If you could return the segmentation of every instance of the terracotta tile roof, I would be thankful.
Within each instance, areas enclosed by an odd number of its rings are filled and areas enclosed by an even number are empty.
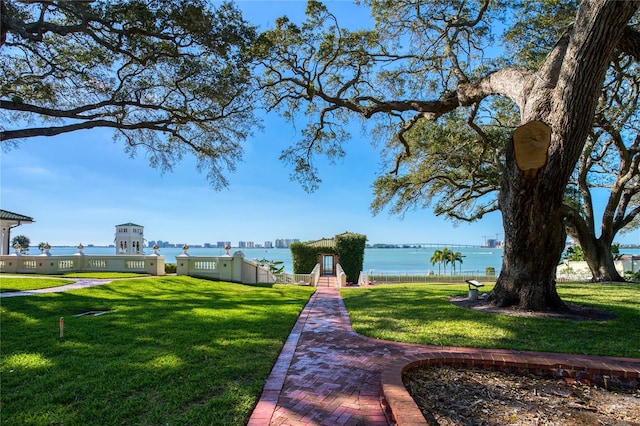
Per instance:
[[[337,235],[333,238],[324,238],[317,240],[304,243],[306,245],[310,247],[330,247],[334,248],[335,246],[335,241],[336,237],[351,235],[360,235],[350,232],[345,232]]]
[[[304,244],[310,247],[335,247],[335,242],[334,238],[321,238],[323,239],[308,242]]]

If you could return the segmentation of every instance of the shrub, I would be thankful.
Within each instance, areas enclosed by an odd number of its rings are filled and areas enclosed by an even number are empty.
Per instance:
[[[176,273],[177,271],[177,264],[173,263],[165,263],[165,273],[169,274]]]
[[[624,276],[625,280],[633,282],[640,282],[640,271],[633,272],[631,271],[625,271]]]
[[[346,233],[335,236],[336,245],[336,249],[340,257],[340,262],[347,276],[347,282],[357,282],[359,274],[363,267],[364,257],[364,251],[367,239],[365,235],[352,233]]]

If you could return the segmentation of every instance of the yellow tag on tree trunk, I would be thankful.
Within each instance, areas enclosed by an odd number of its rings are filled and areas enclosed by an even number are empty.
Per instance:
[[[514,143],[514,150],[516,162],[519,169],[525,172],[538,170],[546,164],[547,158],[547,152],[551,139],[551,128],[546,124],[540,121],[532,121],[520,126],[513,132],[512,136]]]

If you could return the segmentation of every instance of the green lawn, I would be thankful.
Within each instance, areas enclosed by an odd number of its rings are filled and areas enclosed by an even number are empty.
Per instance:
[[[248,286],[182,277],[165,277],[119,281],[103,286],[63,293],[4,299],[0,308],[1,332],[1,420],[3,425],[38,425],[53,424],[76,425],[105,424],[144,425],[240,425],[245,424],[284,342],[313,289],[295,286]],[[104,310],[109,312],[98,316],[73,316],[91,310]],[[64,316],[65,331],[63,339],[59,334],[59,319]]]
[[[558,284],[558,290],[563,300],[604,309],[616,313],[618,318],[614,320],[601,322],[575,322],[567,320],[520,317],[475,312],[457,307],[447,301],[449,296],[467,294],[467,285],[417,284],[377,286],[363,289],[342,289],[341,291],[355,330],[361,334],[381,339],[432,345],[479,347],[616,356],[640,358],[640,284],[582,284]],[[482,288],[489,292],[491,286]]]
[[[35,425],[54,424],[77,425],[107,424],[182,425],[241,425],[245,424],[284,342],[313,289],[299,286],[249,286],[183,277],[121,279],[105,286],[63,293],[3,299],[0,308],[1,333],[0,376],[0,417],[3,425]],[[640,358],[640,286],[636,284],[561,284],[558,291],[566,301],[590,305],[615,312],[619,319],[603,322],[577,322],[483,314],[458,308],[447,301],[448,296],[466,294],[467,285],[411,284],[341,290],[356,330],[362,334],[384,339],[425,344],[503,348],[622,356]],[[99,310],[108,312],[98,316],[73,316],[80,313]],[[64,316],[65,336],[59,336],[59,319]]]
[[[74,283],[73,279],[80,279],[84,278],[91,279],[114,279],[131,278],[149,276],[149,274],[110,272],[90,272],[86,273],[69,273],[60,275],[58,279],[50,276],[36,275],[26,276],[8,275],[0,274],[0,292],[26,291],[29,290],[47,288],[61,286],[67,284]]]
[[[29,277],[15,277],[11,276],[9,277],[0,275],[0,292],[7,292],[22,291],[54,287],[65,285],[73,282],[73,280],[66,279],[35,277],[37,276]]]

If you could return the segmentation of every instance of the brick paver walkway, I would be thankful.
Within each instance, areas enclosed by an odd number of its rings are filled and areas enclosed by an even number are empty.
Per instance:
[[[573,358],[579,358],[579,363],[596,362],[609,367],[620,361],[633,377],[638,378],[640,374],[640,360],[599,357],[576,357],[571,355],[464,348],[447,348],[390,342],[364,337],[352,331],[348,314],[338,289],[325,277],[301,314],[280,355],[264,388],[263,393],[249,420],[248,426],[282,425],[295,426],[309,425],[346,426],[364,425],[385,426],[389,424],[380,402],[381,386],[387,390],[388,405],[401,408],[390,413],[397,424],[426,424],[420,413],[410,410],[403,400],[406,396],[400,379],[402,366],[419,359],[464,359],[474,365],[506,363],[524,364],[528,362],[547,363],[554,366],[561,362],[565,365]],[[401,395],[397,398],[393,395],[397,390]]]
[[[364,338],[351,331],[350,322],[337,288],[326,286],[326,282],[319,287],[302,313],[265,387],[263,395],[248,424],[253,426],[266,425],[369,425],[384,426],[388,424],[379,402],[381,361],[392,355],[385,345],[379,345],[371,339]]]

